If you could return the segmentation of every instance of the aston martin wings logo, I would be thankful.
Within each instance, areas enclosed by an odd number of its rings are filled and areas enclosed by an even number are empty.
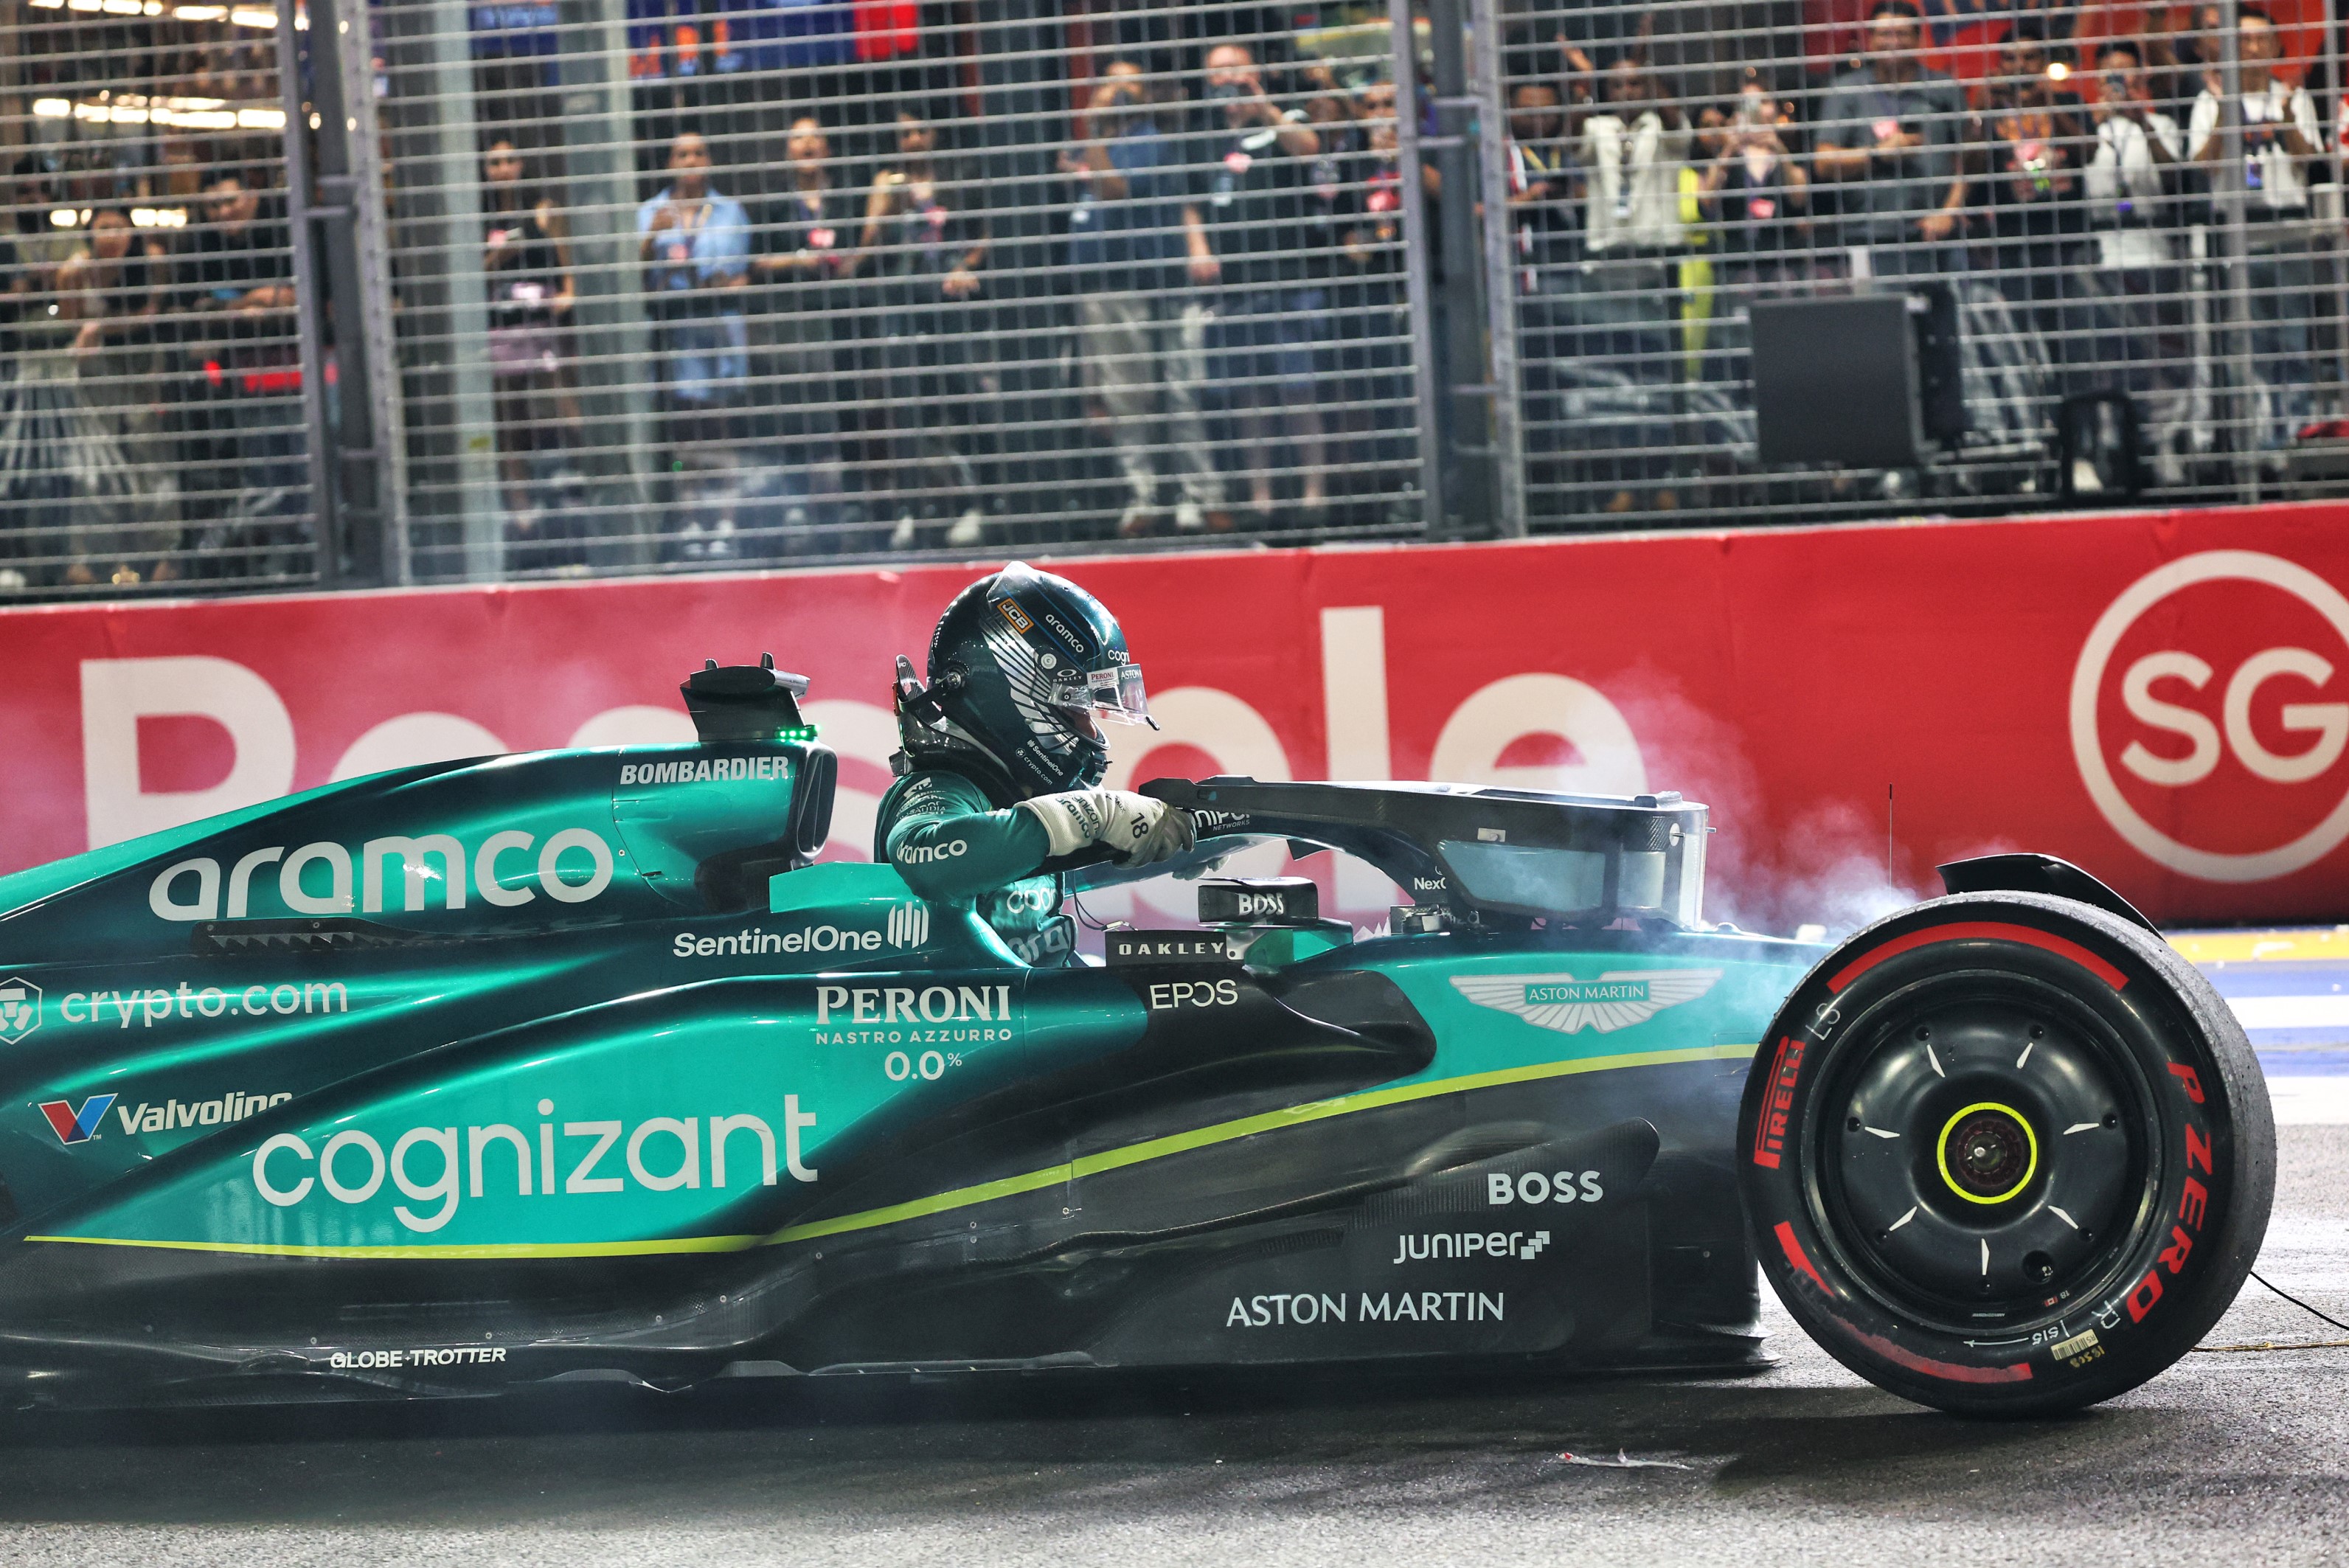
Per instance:
[[[1700,998],[1713,988],[1723,972],[1716,969],[1661,969],[1603,972],[1594,980],[1578,980],[1568,973],[1454,976],[1451,982],[1469,1002],[1517,1015],[1531,1025],[1570,1034],[1588,1029],[1605,1033],[1646,1022],[1663,1009]]]

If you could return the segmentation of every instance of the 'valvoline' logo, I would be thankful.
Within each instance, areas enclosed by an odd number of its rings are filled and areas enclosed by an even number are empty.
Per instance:
[[[71,1146],[88,1140],[93,1137],[102,1118],[117,1099],[117,1094],[91,1095],[78,1110],[67,1100],[46,1102],[37,1106],[63,1145]]]

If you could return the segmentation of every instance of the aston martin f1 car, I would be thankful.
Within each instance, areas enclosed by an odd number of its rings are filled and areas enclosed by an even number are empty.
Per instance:
[[[0,1390],[17,1407],[481,1393],[525,1383],[619,1378],[660,1387],[839,1373],[1469,1362],[1537,1369],[1732,1368],[1761,1362],[1760,1276],[1828,1352],[1895,1393],[1961,1413],[2047,1412],[2108,1397],[2167,1367],[2225,1310],[2258,1250],[2272,1190],[2273,1127],[2254,1058],[2221,1002],[2122,899],[2064,862],[2016,855],[1945,867],[1950,890],[1823,950],[1704,921],[1705,807],[1669,793],[1618,799],[1430,784],[1160,781],[1151,791],[1195,815],[1198,927],[1106,931],[1104,962],[1026,964],[968,909],[923,902],[887,865],[823,862],[837,767],[799,716],[805,682],[762,667],[710,668],[686,682],[698,743],[515,755],[381,773],[101,849],[0,881]],[[1310,879],[1217,877],[1213,860],[1257,841],[1358,857],[1406,898],[1375,935],[1321,915]]]

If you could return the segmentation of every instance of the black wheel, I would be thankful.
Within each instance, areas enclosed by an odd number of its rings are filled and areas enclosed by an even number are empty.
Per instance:
[[[2089,905],[2042,895],[1999,893],[1945,898],[1914,907],[1854,935],[1811,971],[1785,1002],[1754,1062],[1740,1113],[1738,1164],[1756,1252],[1787,1310],[1837,1359],[1886,1389],[1930,1406],[1970,1415],[2037,1415],[2083,1407],[2145,1382],[2184,1355],[2230,1304],[2257,1255],[2272,1199],[2275,1137],[2266,1088],[2240,1025],[2204,977],[2151,932]]]

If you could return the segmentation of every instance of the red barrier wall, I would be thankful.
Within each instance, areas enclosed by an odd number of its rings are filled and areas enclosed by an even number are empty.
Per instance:
[[[1266,776],[1440,777],[1610,790],[1676,788],[1715,806],[1712,913],[1770,928],[1857,912],[1885,899],[1889,786],[1891,882],[1926,888],[1935,860],[1993,846],[2040,848],[2077,860],[2168,921],[2343,918],[2349,905],[2349,510],[2302,504],[2220,511],[1610,537],[1522,544],[1083,559],[1064,567],[1123,617],[1166,732],[1121,753],[1112,781],[1216,768]],[[847,764],[834,853],[862,854],[891,740],[885,710],[890,655],[922,652],[932,619],[969,570],[921,568],[12,610],[0,616],[3,867],[11,869],[259,798],[395,763],[491,751],[688,736],[675,684],[705,657],[742,661],[765,649],[814,679],[815,714]],[[1332,890],[1349,909],[1371,908],[1389,890],[1357,878]]]

